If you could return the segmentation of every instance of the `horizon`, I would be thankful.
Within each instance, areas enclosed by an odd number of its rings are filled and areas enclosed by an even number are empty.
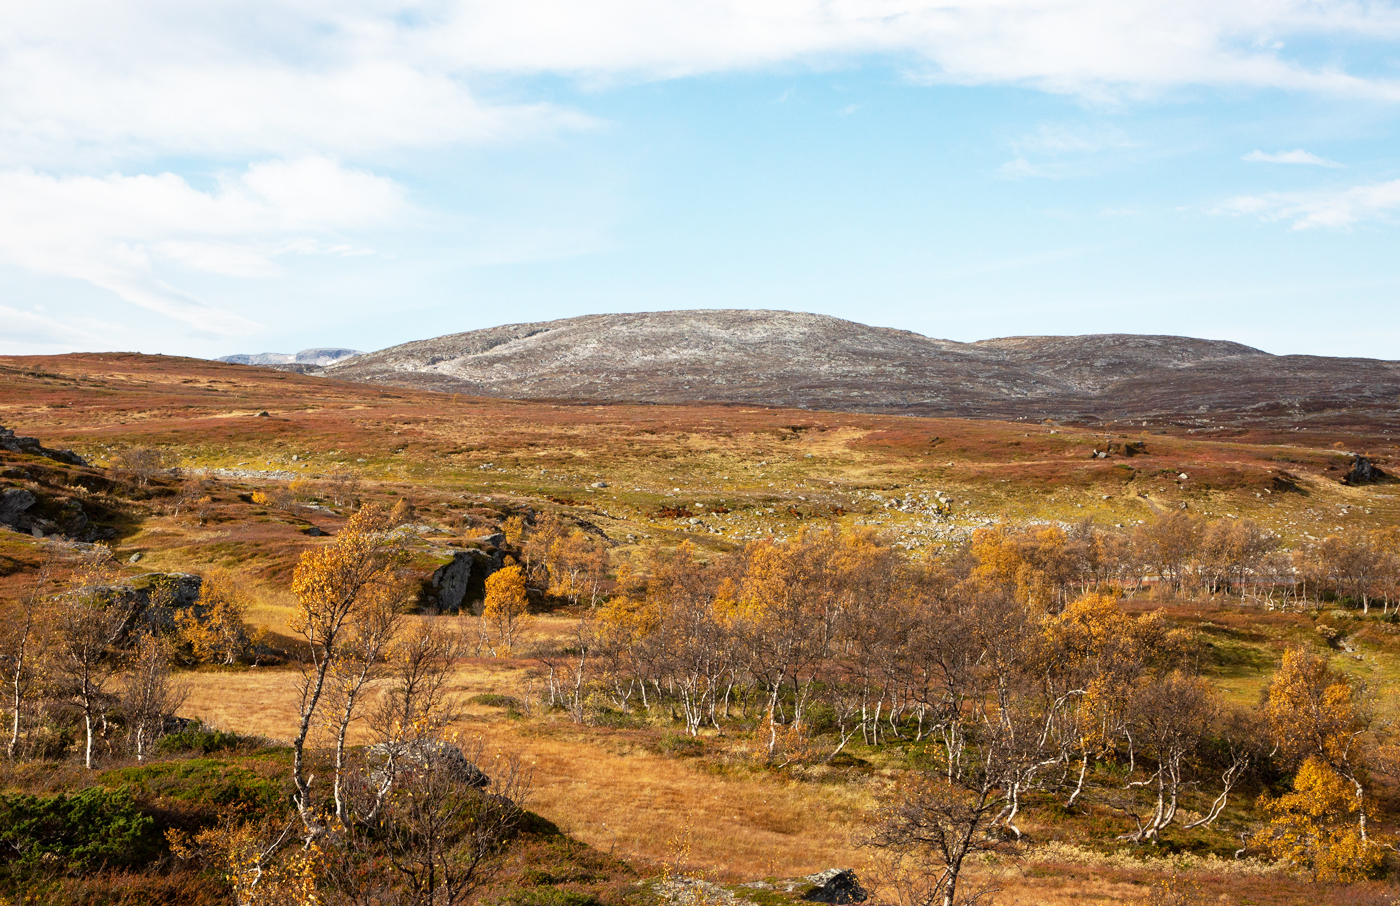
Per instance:
[[[1007,334],[971,340],[957,340],[925,334],[903,328],[891,328],[833,315],[824,315],[866,327],[906,331],[928,339],[970,346],[1006,340],[1070,339],[1096,337],[1124,337],[1150,339],[1180,339],[1216,343],[1239,343],[1225,338],[1180,334],[1109,332],[1063,334]],[[459,331],[408,340],[382,347],[354,350],[354,355],[366,355],[408,344],[471,332],[535,324],[547,324],[595,316],[630,314],[642,315],[723,311],[773,312],[793,314],[825,314],[784,309],[714,309],[692,308],[644,311],[592,312],[545,321],[509,322],[488,325],[468,331]],[[323,344],[292,350],[264,348],[253,351],[252,347],[240,351],[209,355],[110,349],[73,350],[65,353],[39,353],[33,355],[99,354],[128,354],[190,358],[208,361],[217,361],[236,356],[280,355],[293,356],[314,351],[354,349],[346,344]],[[1276,352],[1247,344],[1240,344],[1266,355],[1275,357],[1294,356],[1365,359],[1388,362],[1400,362],[1400,358],[1393,359],[1376,356],[1340,355],[1306,352]],[[21,354],[0,353],[0,355],[25,355]]]
[[[1004,340],[1035,339],[1061,339],[1118,336],[1126,337],[1195,340],[1214,343],[1238,342],[1215,337],[1194,336],[1182,334],[1155,334],[1112,332],[1065,334],[1007,334],[966,341],[928,335],[915,331],[907,331],[923,337],[939,341],[973,345]],[[646,311],[592,312],[549,321],[527,322],[509,322],[485,326],[477,330],[486,330],[528,325],[553,323],[594,316],[695,313],[702,312],[772,312],[790,314],[822,314],[783,309],[712,309],[695,308]],[[238,355],[295,355],[318,350],[354,348],[341,344],[323,344],[290,351],[268,349],[231,352],[216,356],[191,356],[215,361]],[[1277,353],[1251,345],[1254,350],[1272,356],[1298,355],[1337,358],[1368,358],[1383,361],[1400,361],[1369,356],[1324,356],[1313,352]],[[903,328],[888,328],[834,315],[825,315],[862,326],[883,329],[903,330]],[[375,353],[403,344],[393,344],[385,347],[355,350],[356,355]],[[416,338],[405,343],[424,341],[473,331],[458,331],[431,337]]]
[[[1126,334],[1210,337],[1286,354],[1392,359],[1400,339],[1400,267],[1393,252],[1400,209],[1400,77],[1395,76],[1400,5],[1292,1],[1246,8],[1142,2],[1130,10],[1104,0],[1019,5],[922,3],[634,5],[618,1],[581,10],[535,1],[502,8],[465,0],[413,4],[210,3],[177,18],[155,0],[63,3],[14,11],[0,47],[0,354],[41,354],[126,347],[210,358],[252,348],[382,348],[430,336],[597,313],[724,308],[806,311],[963,342],[1012,335]]]

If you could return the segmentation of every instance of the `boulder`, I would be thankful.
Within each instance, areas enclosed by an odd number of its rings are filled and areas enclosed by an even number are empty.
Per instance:
[[[1385,473],[1373,464],[1367,457],[1358,455],[1353,458],[1350,469],[1342,480],[1344,484],[1353,486],[1377,482],[1386,477]]]
[[[203,580],[198,576],[180,573],[153,573],[137,575],[123,583],[98,586],[75,590],[81,594],[91,594],[104,601],[108,607],[118,607],[130,614],[117,642],[124,643],[136,628],[143,625],[158,630],[167,631],[174,628],[174,612],[194,606],[199,597]],[[157,594],[165,587],[169,590],[169,598]]]
[[[394,775],[413,767],[426,768],[434,772],[447,774],[454,780],[477,789],[484,789],[490,785],[490,778],[465,756],[459,747],[440,740],[421,739],[394,743],[382,743],[369,746],[366,751],[371,760],[381,765],[377,773],[383,774],[392,759]]]
[[[430,579],[430,584],[435,593],[437,609],[442,612],[453,613],[459,612],[465,602],[476,558],[471,552],[458,552],[453,554],[452,560],[435,570]]]
[[[808,885],[806,891],[799,888],[795,891],[803,900],[833,904],[847,904],[864,902],[867,898],[867,893],[852,870],[832,868],[800,879]]]
[[[499,552],[492,554],[473,549],[453,552],[451,561],[439,567],[424,584],[423,603],[443,613],[459,613],[466,607],[479,615],[480,604],[484,596],[485,578],[501,567],[505,561]]]
[[[36,495],[24,488],[10,488],[0,493],[0,524],[15,528],[29,528],[27,524],[21,526],[22,515],[37,502]]]

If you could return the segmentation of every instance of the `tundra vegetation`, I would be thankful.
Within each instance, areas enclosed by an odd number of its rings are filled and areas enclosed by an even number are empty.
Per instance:
[[[481,423],[451,429],[443,398],[202,365],[141,372],[128,360],[0,374],[28,430],[73,447],[97,465],[4,453],[2,488],[21,528],[0,534],[0,657],[7,742],[0,797],[0,894],[21,903],[479,903],[557,906],[656,901],[679,875],[701,895],[771,904],[787,897],[773,879],[849,864],[879,901],[912,905],[984,902],[1393,902],[1400,792],[1391,684],[1400,673],[1400,536],[1391,484],[1349,485],[1337,437],[1197,439],[1175,428],[1104,460],[1103,426],[1047,426],[727,410],[577,407],[472,401]],[[284,407],[311,387],[329,403],[310,415]],[[767,878],[771,888],[700,886],[699,873],[718,885]]]

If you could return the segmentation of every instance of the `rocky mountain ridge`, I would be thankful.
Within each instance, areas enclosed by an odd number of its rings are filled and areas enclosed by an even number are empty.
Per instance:
[[[237,364],[266,366],[291,365],[327,366],[361,354],[358,350],[343,348],[311,348],[293,354],[279,353],[235,354],[217,358],[216,361]]]
[[[688,311],[593,315],[555,321],[507,325],[408,343],[309,370],[349,380],[498,397],[573,400],[620,400],[674,403],[709,401],[818,409],[980,417],[1103,420],[1169,420],[1192,423],[1377,419],[1400,424],[1400,363],[1379,360],[1275,355],[1238,343],[1181,337],[1120,334],[1001,338],[966,344],[819,315],[779,311],[692,310]]]

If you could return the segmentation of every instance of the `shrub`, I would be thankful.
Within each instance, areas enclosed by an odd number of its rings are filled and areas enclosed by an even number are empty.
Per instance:
[[[109,771],[103,774],[103,782],[137,790],[160,800],[192,806],[211,813],[210,817],[225,817],[235,814],[246,816],[264,815],[279,811],[287,804],[288,797],[280,782],[260,775],[245,767],[214,759],[200,758],[183,761],[163,762]]]
[[[693,757],[702,755],[705,750],[705,744],[701,739],[687,735],[672,733],[667,733],[658,741],[658,747],[662,753],[678,757]]]
[[[499,707],[517,711],[521,710],[521,703],[519,699],[510,695],[495,693],[483,693],[473,696],[468,700],[472,703],[490,707]]]
[[[587,892],[545,886],[514,890],[502,897],[497,902],[503,906],[600,906],[601,902],[596,895]]]
[[[107,868],[136,866],[151,860],[159,853],[160,837],[153,819],[139,810],[128,787],[112,790],[94,786],[71,795],[61,794],[45,797],[22,794],[0,795],[0,849],[10,854],[10,868],[24,870],[41,869],[46,875],[79,873]]]
[[[236,748],[249,740],[235,733],[205,727],[202,723],[194,722],[183,729],[163,736],[157,741],[156,750],[163,754],[173,754],[185,752],[193,752],[203,755]]]

